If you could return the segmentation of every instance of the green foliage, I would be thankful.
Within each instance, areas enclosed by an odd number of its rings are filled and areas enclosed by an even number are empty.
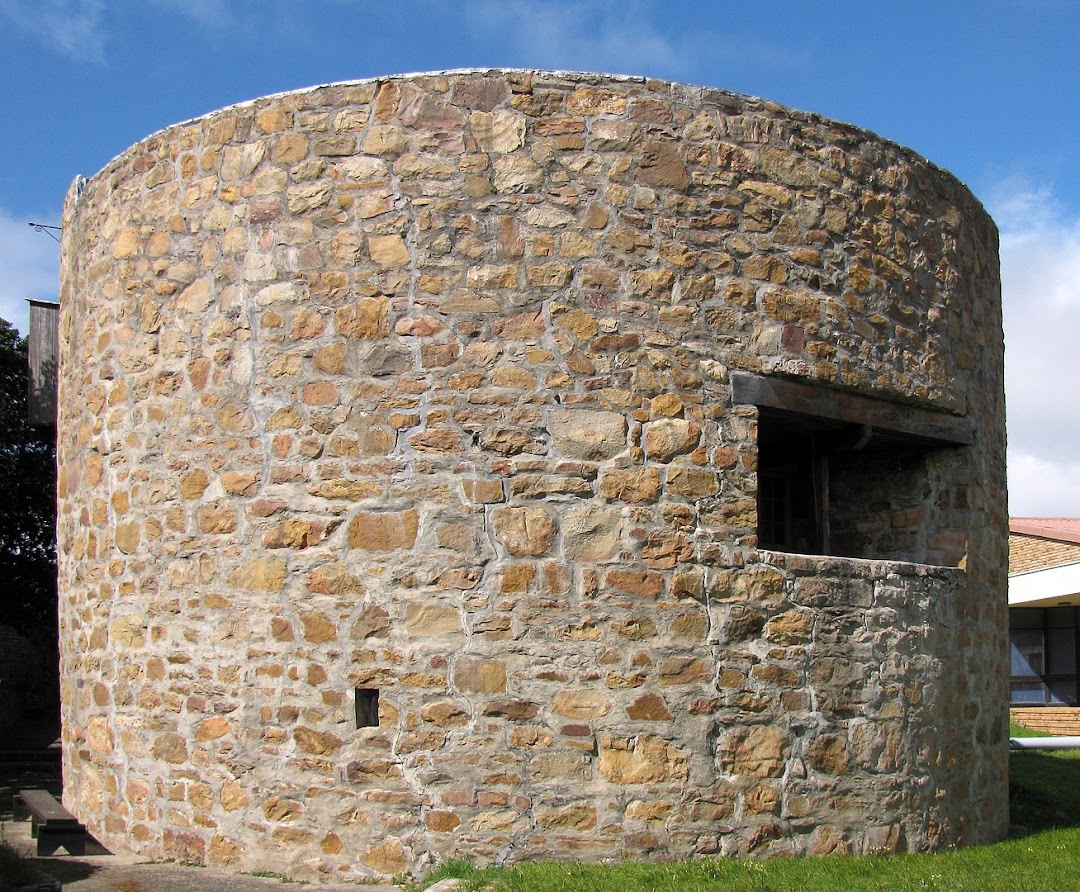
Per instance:
[[[0,841],[0,889],[10,889],[33,884],[44,879],[43,875],[30,860],[23,857],[4,841]]]
[[[948,890],[952,892],[1044,892],[1048,890],[1080,890],[1080,751],[1029,751],[1010,753],[1012,821],[1023,824],[1010,839],[997,844],[924,855],[799,858],[764,860],[714,858],[663,864],[629,862],[608,866],[550,862],[521,864],[508,869],[480,869],[460,861],[447,863],[425,880],[425,886],[452,876],[463,880],[462,892],[720,892],[901,892],[919,890]]]
[[[55,640],[56,631],[55,477],[55,445],[53,432],[38,432],[27,424],[27,394],[28,388],[27,345],[10,323],[0,319],[0,578],[5,600],[0,620],[33,638]]]

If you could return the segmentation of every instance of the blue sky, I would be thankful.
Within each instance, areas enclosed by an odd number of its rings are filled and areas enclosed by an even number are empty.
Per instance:
[[[25,297],[53,299],[56,288],[56,243],[26,226],[28,221],[56,223],[65,191],[75,174],[91,175],[131,144],[160,128],[229,104],[314,84],[414,71],[491,66],[553,68],[648,75],[750,93],[857,124],[918,151],[965,181],[992,213],[1001,231],[1008,371],[1010,511],[1022,515],[1080,515],[1080,386],[1071,359],[1080,340],[1080,68],[1080,0],[910,0],[906,3],[667,0],[454,0],[62,0],[0,0],[0,134],[0,316],[26,330]]]

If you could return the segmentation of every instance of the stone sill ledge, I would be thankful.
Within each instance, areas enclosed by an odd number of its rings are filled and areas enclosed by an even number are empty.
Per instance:
[[[800,574],[816,574],[823,573],[852,578],[883,578],[888,577],[958,579],[965,577],[966,570],[962,568],[902,561],[804,554],[759,550],[757,554],[761,563]]]

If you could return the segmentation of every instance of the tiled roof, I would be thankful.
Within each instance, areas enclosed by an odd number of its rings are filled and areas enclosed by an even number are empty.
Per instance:
[[[1080,517],[1011,517],[1009,527],[1011,533],[1033,536],[1060,541],[1080,544]]]

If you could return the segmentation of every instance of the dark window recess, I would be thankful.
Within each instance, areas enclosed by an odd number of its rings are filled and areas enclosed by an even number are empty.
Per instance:
[[[370,727],[377,727],[379,723],[379,689],[363,688],[355,688],[355,716],[357,728]]]
[[[791,381],[733,372],[733,402],[753,405],[758,407],[758,546],[768,550],[858,558],[899,560],[951,566],[963,565],[967,547],[969,456],[965,447],[974,443],[974,429],[968,419]]]
[[[1078,701],[1078,669],[1077,661],[1078,639],[1077,609],[1071,606],[1047,608],[1009,608],[1010,634],[1010,704],[1017,706],[1076,705]]]

